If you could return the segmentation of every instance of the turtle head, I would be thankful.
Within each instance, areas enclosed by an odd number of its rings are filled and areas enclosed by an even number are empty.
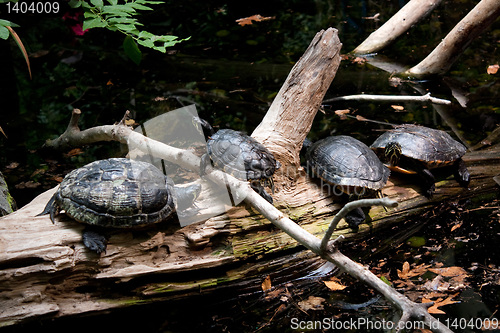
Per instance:
[[[386,160],[390,163],[391,166],[397,166],[399,163],[400,158],[402,153],[402,149],[401,145],[397,142],[391,142],[386,145],[385,150],[385,156]]]
[[[193,118],[193,124],[195,127],[199,129],[198,125],[199,126],[201,126],[201,129],[206,140],[208,140],[209,137],[215,134],[215,132],[211,125],[205,120],[196,116],[194,117]]]

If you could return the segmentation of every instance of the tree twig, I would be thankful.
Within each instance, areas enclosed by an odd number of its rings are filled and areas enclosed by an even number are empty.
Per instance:
[[[324,100],[323,103],[326,103],[342,101],[350,101],[354,100],[359,101],[364,101],[387,102],[430,102],[436,104],[450,105],[451,101],[430,96],[430,92],[426,94],[421,96],[411,96],[389,95],[377,95],[363,94],[343,96],[333,98]]]

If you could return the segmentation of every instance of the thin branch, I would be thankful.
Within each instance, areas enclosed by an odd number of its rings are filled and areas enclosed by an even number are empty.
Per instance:
[[[411,96],[389,95],[376,95],[364,94],[344,96],[337,97],[329,99],[323,101],[323,103],[335,102],[340,101],[363,101],[386,102],[430,102],[436,104],[450,105],[451,101],[443,99],[433,97],[428,93],[422,96]]]
[[[345,205],[335,216],[332,221],[321,242],[320,252],[326,253],[328,244],[330,240],[332,235],[341,219],[343,218],[351,211],[358,208],[371,206],[380,205],[388,207],[395,207],[398,205],[397,202],[392,200],[388,198],[381,198],[377,199],[363,199],[350,202]]]

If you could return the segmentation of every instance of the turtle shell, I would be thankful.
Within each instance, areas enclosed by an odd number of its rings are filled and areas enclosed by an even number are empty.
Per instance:
[[[307,149],[306,158],[314,173],[328,183],[350,187],[360,187],[375,190],[380,190],[386,183],[390,173],[389,169],[382,164],[376,155],[370,148],[360,141],[352,137],[340,135],[328,137],[314,143]]]
[[[271,178],[280,165],[275,159],[271,152],[255,139],[243,133],[229,129],[221,129],[209,138],[207,142],[207,150],[210,158],[216,168],[221,169],[239,179],[244,180],[258,180]]]
[[[165,175],[152,164],[123,158],[113,158],[93,162],[71,172],[65,177],[54,197],[55,204],[59,209],[63,209],[68,216],[80,222],[104,227],[127,228],[137,227],[163,221],[169,217],[174,211],[174,201],[168,179]]]
[[[429,169],[451,164],[464,155],[466,151],[466,147],[452,138],[449,134],[443,131],[422,126],[408,124],[404,124],[396,127],[386,132],[376,139],[371,148],[381,154],[389,143],[396,142],[400,144],[402,157],[403,156],[423,162]]]

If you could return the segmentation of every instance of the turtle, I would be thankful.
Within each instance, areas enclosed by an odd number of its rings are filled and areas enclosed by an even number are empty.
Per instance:
[[[217,168],[241,180],[249,181],[252,188],[271,204],[273,204],[273,198],[265,190],[263,186],[270,186],[272,191],[274,192],[273,176],[275,172],[281,165],[270,151],[255,139],[242,132],[230,129],[221,129],[216,132],[208,122],[198,117],[194,117],[194,122],[200,125],[203,131],[207,144],[207,152],[202,156],[200,166],[200,175],[206,174],[206,168],[210,163]]]
[[[303,148],[305,154],[308,170],[328,184],[340,189],[340,192],[333,191],[339,195],[346,194],[351,198],[365,196],[369,196],[378,192],[385,186],[390,174],[390,170],[385,167],[373,151],[364,143],[350,136],[342,135],[330,136],[313,143],[307,139],[304,141]],[[357,228],[361,223],[365,221],[366,217],[362,209],[358,208],[346,216],[346,222],[353,228]]]
[[[176,203],[185,207],[191,205],[202,190],[199,184],[174,189],[173,181],[150,163],[122,158],[112,158],[103,160],[98,160],[72,171],[65,176],[58,189],[48,202],[43,212],[37,215],[50,214],[50,219],[54,223],[55,216],[63,209],[70,218],[87,225],[82,236],[83,243],[89,249],[98,253],[105,252],[107,239],[101,233],[101,228],[114,228],[129,229],[138,228],[165,221],[173,215]]]
[[[461,158],[467,150],[465,146],[452,138],[449,134],[444,131],[413,124],[398,125],[378,137],[373,143],[371,147],[388,167],[394,171],[407,174],[417,174],[422,180],[422,190],[424,195],[431,198],[435,190],[435,178],[430,169],[438,168],[448,166],[452,167],[455,178],[461,186],[468,187],[470,180],[470,175],[464,162]]]

